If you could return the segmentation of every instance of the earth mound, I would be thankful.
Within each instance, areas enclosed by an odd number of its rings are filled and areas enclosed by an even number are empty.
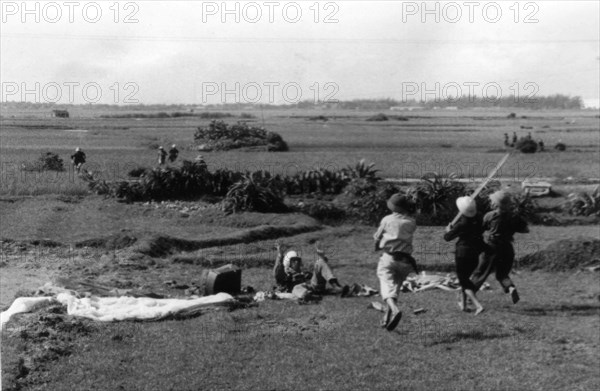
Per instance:
[[[522,267],[533,270],[558,271],[566,271],[579,269],[600,262],[600,240],[592,238],[576,238],[574,239],[566,239],[555,241],[542,250],[523,256],[518,260],[518,264]]]

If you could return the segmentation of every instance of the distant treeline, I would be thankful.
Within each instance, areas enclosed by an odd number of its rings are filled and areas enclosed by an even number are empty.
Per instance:
[[[517,108],[538,110],[539,109],[584,109],[584,104],[582,98],[578,96],[573,97],[558,94],[549,96],[523,97],[504,97],[496,99],[477,97],[463,97],[453,100],[442,100],[418,101],[414,100],[398,101],[391,99],[385,99],[371,100],[367,99],[348,101],[341,101],[337,103],[337,108],[341,109],[366,110],[385,110],[393,107],[398,108],[421,108],[425,109],[448,108],[466,109],[475,108]]]
[[[128,113],[124,118],[156,118],[185,117],[218,118],[213,115],[203,116],[206,110],[231,110],[286,109],[309,109],[314,108],[377,111],[389,110],[391,108],[411,108],[434,109],[456,108],[461,109],[484,108],[516,108],[536,110],[543,109],[584,109],[584,104],[582,98],[578,96],[573,97],[565,95],[557,94],[546,96],[521,97],[509,96],[498,98],[465,96],[458,99],[432,100],[425,101],[409,100],[401,101],[389,98],[385,99],[361,99],[348,101],[324,102],[303,101],[293,104],[278,105],[272,104],[251,104],[245,103],[202,105],[184,104],[162,105],[158,104],[148,105],[110,105],[106,104],[64,105],[51,103],[13,102],[2,102],[3,111],[14,110],[67,109],[71,108],[75,109],[123,111]]]

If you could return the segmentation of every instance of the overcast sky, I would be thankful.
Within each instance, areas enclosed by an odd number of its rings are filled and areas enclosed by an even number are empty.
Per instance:
[[[68,100],[72,91],[74,104],[95,101],[106,103],[212,103],[224,101],[285,103],[303,99],[328,98],[346,100],[359,98],[432,99],[462,94],[516,96],[563,94],[580,96],[596,105],[600,94],[599,1],[583,1],[491,2],[428,2],[424,11],[422,2],[376,1],[290,2],[227,2],[227,15],[222,2],[180,1],[120,1],[75,2],[71,4],[28,1],[28,14],[18,1],[2,1],[1,58],[2,100],[21,100],[25,88],[36,91],[35,82],[40,83],[40,92],[30,92],[25,99],[39,101],[56,99],[56,83],[60,86],[61,102]],[[84,93],[83,86],[89,83],[95,84]],[[93,94],[98,89],[102,94],[97,100]]]

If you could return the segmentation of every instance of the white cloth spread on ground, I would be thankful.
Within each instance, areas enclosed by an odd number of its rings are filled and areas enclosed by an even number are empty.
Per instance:
[[[12,316],[19,313],[30,312],[50,304],[56,300],[52,297],[21,297],[16,299],[15,299],[11,306],[5,311],[0,314],[0,330],[4,328],[5,323],[9,321]]]
[[[234,298],[230,294],[224,293],[192,299],[163,299],[123,297],[100,297],[78,298],[68,293],[62,293],[57,296],[57,300],[64,305],[67,305],[67,314],[75,316],[80,316],[99,321],[144,320],[157,320],[172,315],[194,311],[206,307],[233,302]]]
[[[409,276],[403,283],[402,290],[405,291],[417,292],[435,288],[449,291],[453,291],[461,287],[457,278],[451,275],[427,274],[423,271],[421,274],[414,276]]]

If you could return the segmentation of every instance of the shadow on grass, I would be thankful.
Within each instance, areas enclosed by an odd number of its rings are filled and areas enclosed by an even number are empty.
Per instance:
[[[513,312],[532,316],[554,316],[558,315],[573,316],[596,316],[600,315],[600,305],[582,304],[563,304],[559,305],[547,305],[536,307],[517,308]]]

